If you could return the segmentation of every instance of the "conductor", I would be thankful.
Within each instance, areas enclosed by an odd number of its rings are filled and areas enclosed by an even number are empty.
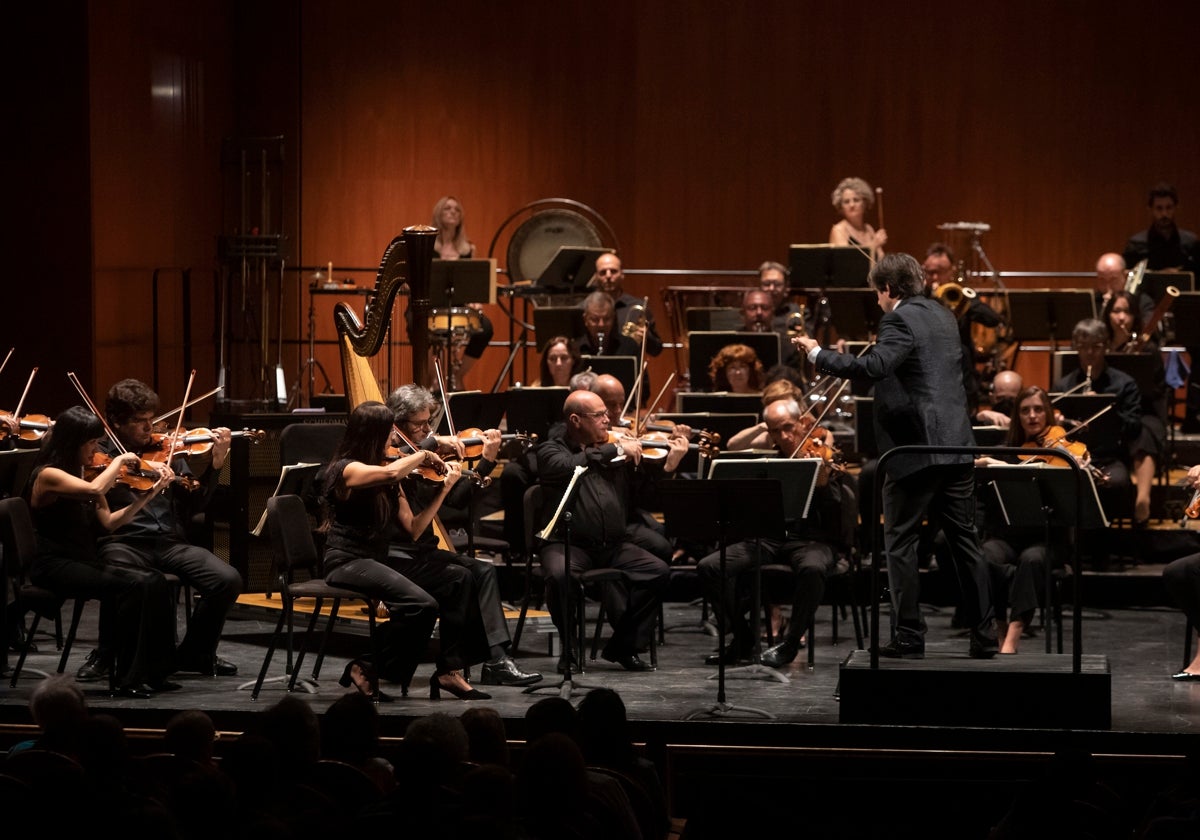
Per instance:
[[[824,349],[814,340],[800,335],[793,339],[820,373],[874,381],[875,431],[882,452],[901,445],[974,446],[960,366],[962,350],[955,318],[944,306],[923,296],[924,278],[921,266],[910,255],[898,253],[885,256],[870,271],[868,281],[883,311],[875,344],[859,358]],[[997,651],[989,578],[974,522],[974,470],[971,454],[917,453],[887,459],[882,494],[885,550],[892,610],[892,639],[878,650],[881,657],[923,659],[926,626],[920,612],[917,544],[920,528],[927,514],[942,528],[959,572],[964,617],[971,628],[969,654],[972,658],[991,658]]]

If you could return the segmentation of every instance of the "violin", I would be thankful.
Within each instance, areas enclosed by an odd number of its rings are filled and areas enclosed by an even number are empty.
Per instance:
[[[1035,439],[1022,443],[1022,448],[1043,448],[1060,449],[1069,454],[1074,461],[1084,466],[1099,485],[1107,482],[1108,476],[1105,471],[1090,464],[1090,454],[1085,444],[1079,441],[1068,440],[1070,433],[1061,426],[1053,425],[1048,427]],[[1066,458],[1042,454],[1037,455],[1019,456],[1021,463],[1045,463],[1051,466],[1070,466]]]
[[[143,493],[152,490],[161,477],[161,473],[145,460],[139,458],[137,465],[122,463],[116,483],[126,486],[135,492]],[[89,481],[93,480],[111,465],[113,457],[101,452],[96,452],[91,462],[84,465],[84,478]],[[200,485],[199,481],[190,476],[176,475],[171,482],[190,490],[196,490]]]
[[[818,471],[817,486],[826,486],[832,472],[846,472],[843,455],[839,449],[825,442],[831,434],[828,429],[815,425],[815,420],[810,419],[810,427],[802,441],[789,457],[820,459],[822,463]]]
[[[485,442],[483,435],[484,430],[477,428],[468,428],[457,433],[456,438],[464,447],[464,460],[474,460],[481,457]],[[502,443],[509,441],[520,441],[525,449],[537,443],[537,436],[521,433],[503,433],[500,437]]]
[[[29,442],[39,442],[53,424],[52,419],[45,415],[37,414],[26,414],[18,419],[19,431],[17,436],[19,440]],[[11,433],[7,425],[0,425],[0,440],[8,438]],[[13,412],[5,411],[0,411],[0,417],[9,418],[14,417]]]
[[[636,438],[643,448],[643,458],[654,460],[665,459],[670,450],[669,435],[663,432],[648,432],[640,437]],[[697,451],[709,457],[714,453],[720,440],[719,434],[712,433],[705,431],[696,432],[698,438],[697,442],[689,442],[688,447],[689,451]],[[609,430],[607,442],[614,443],[635,438],[623,430]]]
[[[1200,518],[1200,487],[1194,493],[1189,503],[1185,509],[1185,514],[1188,519],[1196,519]]]
[[[425,482],[432,484],[444,484],[449,473],[443,461],[424,462],[412,470],[411,474]],[[392,462],[418,451],[419,448],[410,446],[407,442],[397,446],[386,446],[384,458],[385,462]],[[489,486],[492,478],[483,476],[473,469],[463,467],[459,470],[461,476],[476,483],[481,489]]]
[[[204,455],[210,452],[217,437],[212,431],[206,428],[197,428],[177,436],[172,433],[152,433],[150,443],[141,450],[141,454],[154,457],[150,459],[165,463],[177,456],[187,457]],[[265,436],[265,431],[245,429],[240,431],[231,432],[231,437],[246,437],[253,443],[260,443]]]

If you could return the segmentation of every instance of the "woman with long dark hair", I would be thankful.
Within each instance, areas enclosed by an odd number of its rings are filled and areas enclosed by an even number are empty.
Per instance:
[[[434,591],[428,591],[392,566],[388,544],[402,538],[411,513],[398,488],[398,481],[421,467],[444,471],[448,467],[434,452],[421,450],[389,460],[387,449],[394,427],[392,411],[380,402],[370,401],[358,405],[350,416],[345,435],[322,476],[326,514],[325,581],[359,591],[385,604],[390,620],[377,627],[379,662],[357,657],[349,663],[341,681],[379,699],[388,699],[378,689],[379,677],[400,684],[404,695],[425,649],[436,618],[441,613],[439,672],[450,672],[461,631],[461,618],[472,595],[470,574],[458,566],[446,566]]]
[[[112,632],[100,634],[115,639],[116,682],[123,697],[148,698],[152,692],[176,689],[180,686],[165,679],[175,670],[175,610],[169,585],[163,575],[154,569],[104,563],[96,553],[96,537],[100,531],[112,531],[132,520],[135,514],[167,484],[165,471],[146,479],[152,486],[134,496],[132,503],[117,511],[110,510],[105,494],[131,470],[138,470],[140,458],[134,454],[119,455],[88,479],[84,469],[92,464],[105,428],[99,419],[88,409],[78,405],[61,413],[44,439],[31,478],[27,495],[38,540],[38,551],[30,572],[31,582],[53,589],[81,589],[102,592],[101,623]]]

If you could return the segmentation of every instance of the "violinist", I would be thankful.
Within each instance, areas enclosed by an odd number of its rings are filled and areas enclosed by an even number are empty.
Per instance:
[[[786,563],[794,569],[796,577],[791,616],[783,639],[762,653],[761,663],[774,668],[783,667],[793,661],[804,644],[803,637],[823,596],[825,580],[835,567],[835,545],[844,546],[853,527],[843,528],[841,512],[856,510],[849,492],[844,499],[841,481],[830,481],[816,490],[810,515],[782,540],[762,539],[757,542],[748,540],[726,547],[725,579],[721,578],[720,552],[714,552],[700,560],[699,573],[706,594],[715,609],[722,610],[726,625],[733,629],[733,643],[726,648],[727,665],[750,657],[754,642],[746,612],[750,607],[748,577],[759,557],[765,563]],[[771,402],[764,408],[764,422],[773,445],[782,457],[791,457],[806,439],[812,426],[803,422],[806,415],[794,399],[786,398]],[[706,658],[706,664],[720,664],[717,654]]]
[[[1090,392],[1115,395],[1114,410],[1120,420],[1120,434],[1118,438],[1105,440],[1092,436],[1085,438],[1093,465],[1107,474],[1107,480],[1098,489],[1105,510],[1118,516],[1132,516],[1136,525],[1143,526],[1148,522],[1150,490],[1155,468],[1153,447],[1140,442],[1143,428],[1142,417],[1142,395],[1135,380],[1127,374],[1107,364],[1106,353],[1110,338],[1108,327],[1099,319],[1083,319],[1073,329],[1073,345],[1078,354],[1078,368],[1062,376],[1054,385],[1054,391],[1063,392],[1082,387],[1090,372]],[[1132,511],[1128,510],[1128,491],[1131,483],[1129,465],[1136,462],[1139,470],[1149,469],[1150,478],[1137,488],[1139,500]]]
[[[571,632],[562,625],[561,594],[556,591],[567,564],[573,572],[603,567],[619,569],[638,582],[636,586],[615,583],[605,587],[603,596],[613,633],[601,656],[635,673],[654,669],[638,655],[648,649],[660,601],[669,581],[669,563],[628,539],[626,527],[637,504],[652,510],[655,481],[672,476],[687,451],[686,439],[672,436],[668,456],[660,461],[643,460],[641,442],[632,436],[609,442],[609,413],[600,395],[582,390],[569,393],[563,407],[565,436],[544,441],[538,446],[538,466],[547,504],[540,521],[548,521],[570,483],[577,466],[586,468],[576,483],[573,494],[570,557],[558,531],[541,550],[541,563],[547,579],[547,599],[553,619],[560,632]],[[565,670],[567,663],[560,660],[560,669]]]
[[[159,472],[147,491],[131,495],[124,506],[111,509],[106,497],[127,467],[140,461],[135,454],[118,455],[90,481],[84,479],[84,468],[97,453],[104,426],[89,409],[77,405],[61,413],[37,456],[28,496],[39,548],[31,570],[31,582],[54,589],[91,591],[104,594],[102,610],[108,623],[108,642],[113,653],[114,683],[123,697],[139,698],[180,687],[166,679],[175,669],[175,614],[170,585],[158,570],[107,563],[96,550],[94,525],[108,533],[130,522],[167,485],[167,470]]]
[[[509,653],[511,640],[501,601],[496,569],[492,563],[439,548],[432,520],[449,504],[463,504],[474,488],[462,478],[462,465],[455,460],[445,460],[445,475],[439,483],[408,474],[400,482],[398,496],[400,525],[388,546],[389,564],[436,596],[441,591],[445,573],[467,572],[469,598],[460,618],[463,636],[462,652],[458,661],[445,663],[431,681],[431,691],[436,697],[442,688],[459,697],[470,698],[473,690],[461,674],[462,668],[482,661],[481,683],[491,685],[525,686],[541,681],[541,674],[523,671]],[[455,446],[462,452],[462,441],[443,441],[431,435],[433,411],[438,407],[431,391],[413,383],[394,390],[387,400],[396,428],[420,448],[435,445],[442,451]],[[483,431],[483,451],[475,466],[476,475],[487,478],[493,470],[499,456],[502,435],[496,429]],[[443,606],[442,621],[447,619]]]
[[[731,451],[740,451],[750,449],[768,449],[774,447],[766,424],[765,420],[741,430],[729,438],[724,448]],[[803,390],[788,379],[778,379],[767,384],[762,390],[762,403],[764,408],[773,402],[783,399],[790,399],[800,402],[804,394]],[[805,417],[810,428],[813,419],[806,413]]]
[[[979,497],[983,507],[982,551],[992,571],[992,582],[1001,654],[1017,654],[1020,640],[1041,600],[1047,555],[1046,532],[1043,527],[1016,527],[1006,525],[994,495],[982,491]],[[1042,447],[1059,448],[1048,438],[1050,434],[1059,435],[1061,428],[1053,426],[1054,407],[1046,390],[1031,385],[1018,394],[1006,443],[1013,447]],[[1075,446],[1064,450],[1064,457],[1074,457],[1083,467],[1090,461],[1086,449]],[[977,465],[1012,462],[986,456],[977,460]],[[1055,552],[1055,556],[1064,556],[1062,552]]]
[[[1172,561],[1163,569],[1163,581],[1169,600],[1184,613],[1195,633],[1200,637],[1200,553],[1194,553]],[[1173,675],[1172,679],[1178,682],[1200,682],[1200,642],[1194,646],[1195,656],[1183,669]],[[1200,496],[1200,464],[1188,469],[1186,480],[1189,488],[1193,493],[1193,499]]]
[[[193,517],[203,511],[215,490],[230,449],[230,429],[213,429],[216,440],[206,461],[193,465],[180,456],[156,466],[168,476],[169,486],[166,492],[154,494],[131,520],[100,541],[99,555],[107,564],[172,573],[184,580],[199,596],[185,634],[176,651],[176,670],[215,676],[236,676],[237,666],[216,654],[228,610],[236,601],[244,584],[238,571],[207,549],[193,543],[188,533]],[[122,451],[140,453],[150,445],[153,431],[152,422],[159,409],[159,397],[148,385],[135,379],[126,379],[111,386],[104,407],[108,425],[119,440],[102,443],[101,450],[114,457]],[[102,608],[99,646],[77,675],[77,679],[99,679],[108,668],[106,626]],[[133,501],[134,490],[118,482],[106,495],[112,509],[124,508]],[[201,488],[195,491],[174,480],[177,475],[195,476]]]

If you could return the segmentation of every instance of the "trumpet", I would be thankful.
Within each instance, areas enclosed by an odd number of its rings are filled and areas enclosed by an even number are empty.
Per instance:
[[[646,324],[645,307],[640,304],[635,304],[630,307],[630,314],[628,319],[623,325],[621,329],[622,336],[633,337],[637,330]]]
[[[805,319],[806,321],[806,305],[800,304],[797,311],[789,314],[786,319],[786,329],[790,336],[806,336]]]
[[[961,317],[966,311],[971,301],[977,297],[977,292],[970,287],[956,283],[946,283],[938,286],[933,293],[933,297],[949,309],[957,317]]]

